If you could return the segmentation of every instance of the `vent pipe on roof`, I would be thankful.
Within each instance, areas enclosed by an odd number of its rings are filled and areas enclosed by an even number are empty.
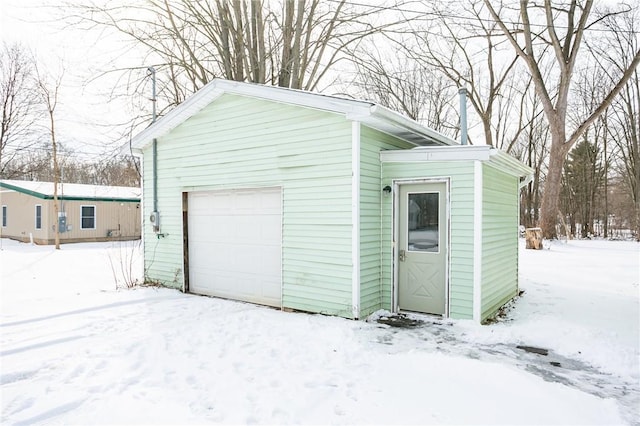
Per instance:
[[[460,108],[460,121],[461,141],[461,145],[467,145],[467,104],[467,91],[465,87],[459,88]]]

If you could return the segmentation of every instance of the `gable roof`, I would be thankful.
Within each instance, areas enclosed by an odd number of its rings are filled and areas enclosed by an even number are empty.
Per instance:
[[[135,187],[108,186],[62,183],[64,184],[58,184],[58,199],[62,200],[77,201],[109,201],[132,202],[140,202],[142,189]],[[42,182],[11,180],[0,180],[0,188],[8,190],[22,193],[46,200],[52,200],[54,191],[54,182]]]
[[[346,119],[359,121],[367,126],[402,139],[417,146],[432,145],[458,145],[456,141],[387,108],[372,102],[342,98],[305,91],[265,85],[232,81],[221,79],[214,79],[167,114],[138,134],[131,141],[131,148],[138,152],[151,143],[153,139],[160,138],[197,113],[216,99],[226,93],[250,97],[316,109],[345,115]]]

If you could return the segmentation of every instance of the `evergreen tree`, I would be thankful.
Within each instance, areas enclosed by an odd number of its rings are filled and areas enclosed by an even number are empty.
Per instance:
[[[569,217],[571,225],[571,231],[575,234],[575,223],[580,223],[580,234],[583,239],[593,233],[593,221],[597,218],[598,208],[601,202],[605,173],[605,168],[602,162],[602,152],[596,144],[591,142],[585,137],[569,154],[565,164],[563,174],[562,207],[564,215]]]

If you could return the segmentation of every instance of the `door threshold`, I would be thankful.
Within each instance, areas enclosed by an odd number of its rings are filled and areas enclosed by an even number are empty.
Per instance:
[[[441,314],[437,314],[421,312],[405,310],[399,310],[398,313],[399,314],[407,316],[411,316],[416,319],[420,319],[424,321],[442,320],[447,319]]]

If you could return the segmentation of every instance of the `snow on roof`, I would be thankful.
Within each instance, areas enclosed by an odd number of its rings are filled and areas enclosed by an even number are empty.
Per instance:
[[[62,199],[88,199],[108,201],[109,200],[116,200],[139,201],[141,197],[141,188],[135,187],[109,186],[63,183],[58,185],[58,197]],[[15,180],[0,180],[0,187],[7,189],[29,194],[40,198],[49,199],[53,198],[54,188],[54,182],[48,182],[23,181]]]

